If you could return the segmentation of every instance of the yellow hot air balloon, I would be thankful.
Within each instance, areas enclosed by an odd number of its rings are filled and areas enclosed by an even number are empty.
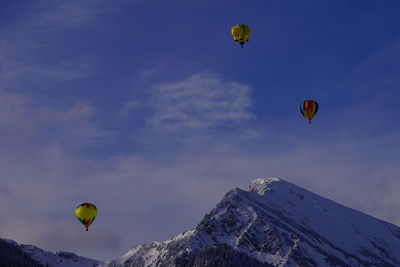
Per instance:
[[[96,217],[98,212],[97,213],[97,209],[95,205],[90,203],[82,203],[76,207],[75,212],[76,218],[85,226],[86,230],[87,231],[88,231],[88,227],[92,224]]]
[[[234,41],[238,42],[241,44],[241,48],[243,48],[244,43],[250,40],[249,39],[249,38],[251,31],[249,26],[244,24],[237,24],[239,25],[231,26],[231,32],[234,39]]]

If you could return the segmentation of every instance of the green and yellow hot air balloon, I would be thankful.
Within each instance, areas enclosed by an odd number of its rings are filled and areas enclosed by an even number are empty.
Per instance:
[[[87,231],[88,231],[88,227],[92,224],[96,217],[98,212],[96,207],[94,204],[88,203],[82,203],[76,207],[75,212],[76,218],[85,226],[86,230]]]
[[[299,110],[302,115],[311,123],[311,121],[317,112],[319,107],[317,102],[313,100],[305,100],[300,103]]]
[[[237,24],[239,25],[231,26],[231,32],[234,39],[234,41],[238,42],[241,44],[241,48],[243,48],[244,43],[248,41],[249,41],[249,37],[251,32],[251,30],[249,26],[244,24]]]

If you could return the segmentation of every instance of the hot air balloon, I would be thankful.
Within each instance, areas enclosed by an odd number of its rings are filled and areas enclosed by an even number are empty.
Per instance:
[[[250,40],[249,39],[249,38],[251,31],[249,26],[244,24],[237,24],[239,25],[231,26],[231,32],[234,39],[234,41],[238,42],[241,44],[241,48],[243,48],[244,43]]]
[[[302,102],[301,102],[299,106],[299,110],[302,115],[311,123],[312,118],[314,117],[317,112],[319,107],[317,102],[313,100],[306,100]]]
[[[95,219],[97,215],[97,209],[95,205],[90,203],[82,203],[76,207],[75,212],[76,218],[85,226],[86,230],[87,231],[88,231],[88,227],[92,224]]]

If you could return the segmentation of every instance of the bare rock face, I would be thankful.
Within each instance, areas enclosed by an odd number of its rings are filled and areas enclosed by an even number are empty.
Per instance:
[[[368,266],[400,266],[400,228],[392,224],[382,221],[319,196],[288,182],[275,178],[263,178],[252,181],[247,190],[235,189],[229,191],[211,212],[194,228],[164,242],[159,242],[138,246],[121,257],[108,263],[109,267],[130,266],[140,267],[155,266],[222,266]]]

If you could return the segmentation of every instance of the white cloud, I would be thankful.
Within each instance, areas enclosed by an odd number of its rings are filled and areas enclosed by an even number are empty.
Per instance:
[[[0,93],[0,123],[2,126],[0,130],[0,143],[4,150],[14,153],[23,153],[30,149],[34,149],[44,145],[49,146],[60,146],[66,149],[79,149],[93,142],[93,141],[106,136],[110,134],[100,130],[91,120],[94,112],[94,107],[86,103],[78,103],[66,108],[57,108],[49,105],[45,105],[35,99],[22,94],[12,93]]]
[[[70,27],[85,26],[86,23],[94,22],[99,15],[103,13],[112,11],[112,6],[108,5],[108,9],[103,8],[106,1],[99,0],[95,1],[91,0],[87,1],[78,1],[74,0],[66,2],[57,0],[56,1],[48,0],[41,3],[37,3],[32,6],[38,12],[29,14],[29,18],[36,23],[36,26],[42,26],[41,30],[48,29],[52,29],[52,27]]]
[[[250,110],[251,107],[250,86],[232,81],[225,81],[219,76],[206,72],[196,74],[192,75],[181,81],[164,83],[154,86],[149,100],[150,114],[147,120],[148,124],[159,129],[169,130],[192,129],[202,129],[221,126],[234,125],[250,119],[254,117]]]
[[[366,58],[355,67],[355,73],[375,72],[379,74],[383,71],[387,71],[392,69],[398,69],[400,58],[400,40],[396,40],[386,45]]]
[[[106,6],[106,1],[64,1],[36,1],[17,5],[13,8],[9,7],[9,12],[18,14],[12,23],[0,26],[0,70],[2,77],[0,84],[3,90],[24,90],[33,88],[42,90],[51,82],[62,82],[74,80],[90,75],[95,67],[95,59],[87,55],[80,54],[70,46],[77,40],[72,36],[74,31],[85,29],[89,31],[94,28],[101,14],[112,11],[112,7]]]
[[[14,215],[4,219],[0,225],[0,232],[3,233],[2,238],[16,239],[19,243],[26,244],[34,244],[43,249],[52,251],[61,250],[75,252],[79,250],[81,256],[89,254],[95,249],[99,255],[106,254],[117,251],[122,238],[110,230],[99,227],[94,230],[85,231],[83,226],[78,223],[73,216],[73,209],[63,211],[66,213],[60,219],[56,219],[46,216],[43,217],[31,215],[22,216],[18,217]],[[56,208],[58,207],[50,202],[43,205],[48,205]]]
[[[356,89],[368,92],[368,95],[374,95],[374,97],[384,97],[385,101],[392,97],[397,98],[397,94],[400,81],[400,40],[398,39],[382,47],[359,63],[354,69],[355,78],[360,82],[361,88]],[[391,92],[393,96],[390,96]]]

